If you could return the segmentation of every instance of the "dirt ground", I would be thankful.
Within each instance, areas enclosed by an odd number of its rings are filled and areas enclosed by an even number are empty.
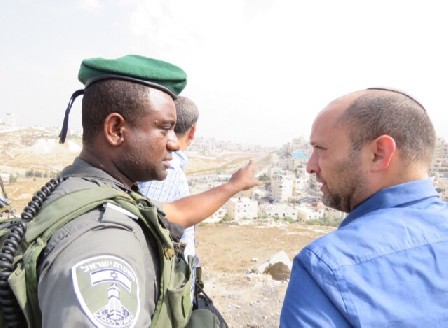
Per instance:
[[[226,320],[230,327],[259,328],[265,328],[278,327],[281,308],[287,285],[287,281],[276,281],[266,274],[258,274],[250,272],[252,268],[267,260],[278,252],[283,251],[287,253],[291,261],[301,248],[318,237],[333,230],[333,228],[295,224],[273,227],[269,227],[261,225],[244,225],[215,224],[211,225],[200,225],[197,229],[197,251],[203,271],[206,292],[211,298]]]

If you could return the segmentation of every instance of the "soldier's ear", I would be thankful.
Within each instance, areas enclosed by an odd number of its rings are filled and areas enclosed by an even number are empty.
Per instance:
[[[106,140],[111,146],[120,146],[124,141],[124,131],[126,127],[126,122],[122,115],[118,113],[110,113],[104,121],[103,128],[103,133]]]

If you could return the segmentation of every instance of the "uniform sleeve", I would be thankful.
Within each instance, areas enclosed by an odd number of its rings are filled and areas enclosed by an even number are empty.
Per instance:
[[[154,310],[158,291],[157,253],[148,242],[138,224],[122,213],[107,208],[98,224],[99,210],[75,219],[56,233],[49,244],[51,250],[42,263],[38,289],[39,304],[42,312],[42,327],[109,327],[113,326],[128,327],[148,327],[151,322],[151,316]],[[97,222],[94,226],[90,226],[90,222]]]
[[[301,327],[351,327],[339,310],[335,306],[327,295],[307,269],[302,262],[299,254],[294,260],[293,266],[281,313],[280,324],[280,328]]]

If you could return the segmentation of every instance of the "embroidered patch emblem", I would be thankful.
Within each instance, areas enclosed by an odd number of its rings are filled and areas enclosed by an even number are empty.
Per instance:
[[[87,259],[77,263],[72,269],[72,279],[75,292],[82,309],[96,327],[118,327],[129,328],[134,326],[138,317],[140,309],[139,294],[139,289],[137,277],[131,266],[125,261],[117,257],[109,255],[104,255]]]

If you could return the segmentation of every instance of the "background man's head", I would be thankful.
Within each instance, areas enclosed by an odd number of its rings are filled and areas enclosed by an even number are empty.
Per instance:
[[[435,145],[435,132],[432,124],[423,107],[408,95],[392,90],[373,89],[359,91],[339,98],[329,104],[317,117],[313,125],[311,136],[311,143],[314,149],[307,166],[308,172],[315,173],[318,181],[322,183],[323,201],[326,205],[342,211],[349,212],[360,203],[381,189],[398,184],[427,177]]]
[[[190,99],[186,97],[182,96],[178,96],[175,102],[176,111],[177,115],[177,121],[174,130],[181,144],[180,146],[182,150],[185,150],[191,143],[193,141],[196,130],[196,124],[198,120],[199,116],[199,112],[197,107],[195,103]]]

